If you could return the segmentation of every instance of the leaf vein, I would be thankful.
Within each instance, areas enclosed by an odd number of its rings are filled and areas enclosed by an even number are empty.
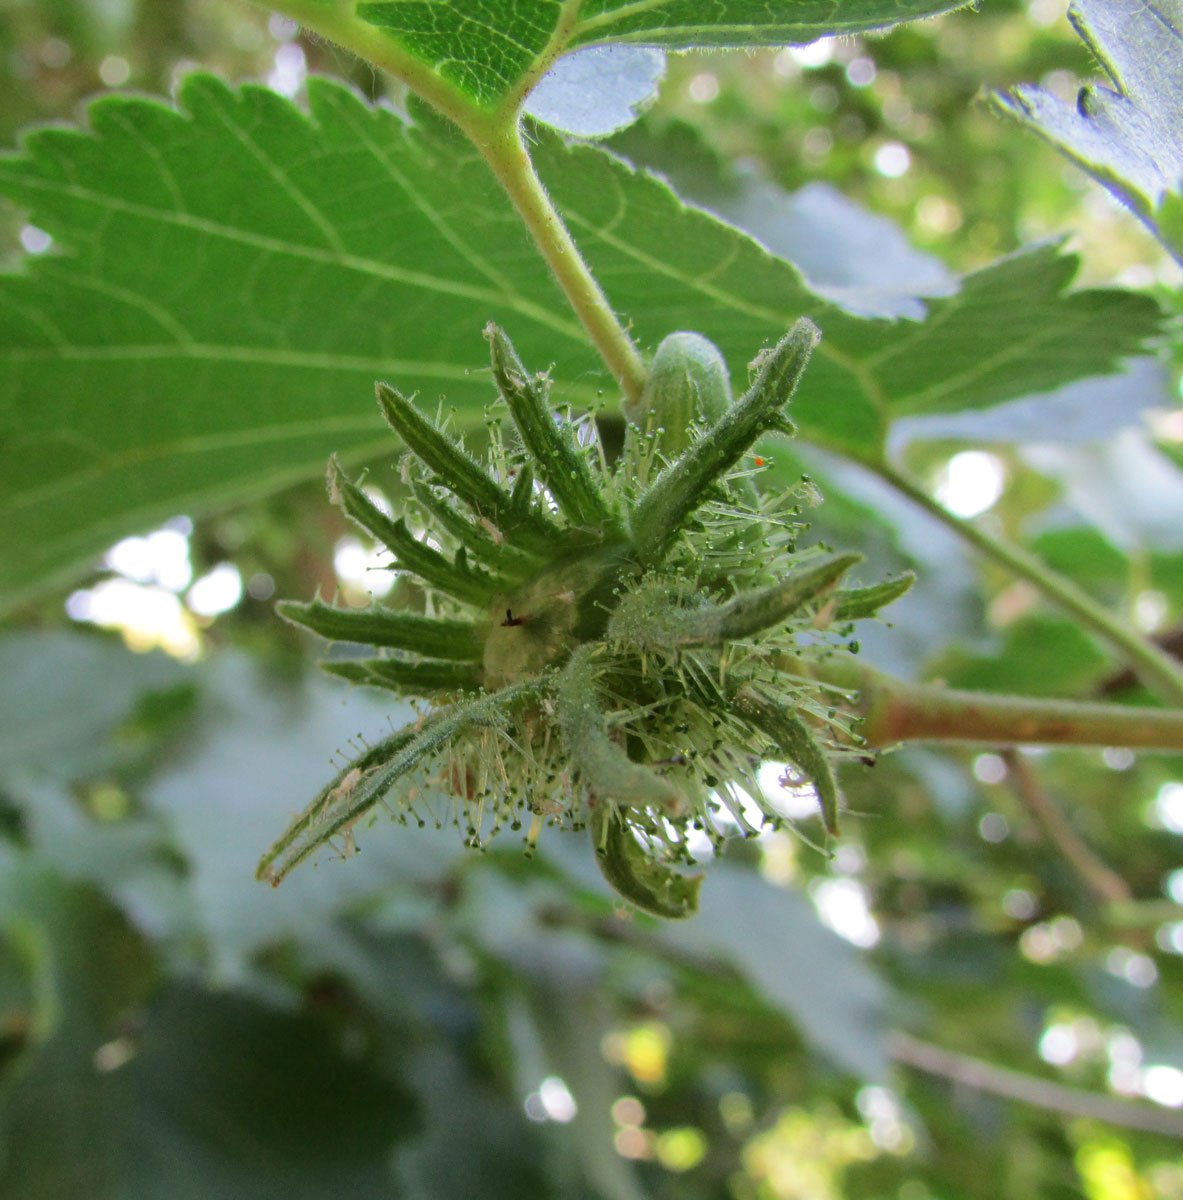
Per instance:
[[[428,291],[486,304],[502,303],[558,333],[582,341],[582,335],[574,323],[559,316],[552,309],[516,295],[508,295],[459,280],[399,267],[350,253],[329,252],[319,247],[303,246],[186,213],[174,213],[100,193],[81,185],[64,186],[40,180],[22,180],[23,185],[31,189],[91,202],[101,208],[181,228],[259,250],[338,267]]]
[[[347,253],[336,229],[320,209],[305,192],[293,183],[289,172],[277,165],[258,142],[219,104],[211,102],[211,110],[230,134],[260,165],[281,191],[291,199],[322,233],[329,248],[342,257]]]

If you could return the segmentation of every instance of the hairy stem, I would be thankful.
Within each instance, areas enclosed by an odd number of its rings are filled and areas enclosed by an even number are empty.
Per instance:
[[[405,83],[411,90],[457,126],[474,145],[506,193],[598,352],[622,389],[626,400],[638,402],[646,379],[646,368],[627,331],[614,313],[534,169],[520,132],[519,107],[504,107],[490,113],[478,107],[471,99],[377,28],[321,0],[267,0],[264,6],[286,15],[314,33],[344,47]],[[552,58],[561,50],[554,46]]]
[[[505,191],[591,339],[629,401],[639,402],[647,372],[638,352],[579,251],[571,235],[538,176],[526,148],[515,116],[513,123],[495,131],[493,136],[477,143],[479,151]]]
[[[793,661],[786,666],[795,673],[810,676],[825,686],[858,693],[854,705],[862,719],[860,734],[868,749],[884,748],[907,742],[932,742],[954,744],[1007,746],[1024,745],[1116,746],[1163,751],[1183,751],[1183,709],[1161,709],[1001,695],[956,690],[933,684],[914,684],[899,680],[841,654],[820,662]]]
[[[860,460],[867,467],[982,553],[1028,581],[1068,613],[1107,642],[1127,660],[1144,683],[1169,704],[1183,705],[1183,665],[1145,638],[1124,626],[1115,616],[1077,587],[1021,548],[990,536],[971,523],[952,514],[915,483],[884,462]]]
[[[906,685],[892,680],[889,687],[875,686],[863,694],[866,716],[861,731],[869,746],[885,746],[907,741],[1011,745],[1124,746],[1134,748],[1183,751],[1183,710],[1150,709],[973,693],[929,685]]]

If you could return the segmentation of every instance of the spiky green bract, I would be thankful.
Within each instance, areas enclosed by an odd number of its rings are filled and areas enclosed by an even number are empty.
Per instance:
[[[674,539],[710,491],[762,434],[775,430],[791,434],[794,428],[782,412],[801,377],[821,333],[813,323],[802,317],[773,349],[765,355],[750,389],[660,474],[636,505],[630,521],[634,549],[641,564],[648,569],[663,561]]]
[[[538,555],[523,551],[507,542],[500,533],[495,537],[483,526],[474,523],[420,481],[412,481],[411,490],[416,502],[423,511],[426,521],[438,527],[471,553],[474,558],[492,569],[500,579],[515,585],[537,570],[543,561]]]
[[[616,642],[629,643],[642,650],[672,650],[681,647],[717,645],[746,638],[782,623],[804,606],[827,595],[844,574],[862,558],[857,554],[838,555],[797,571],[778,583],[736,595],[722,604],[702,603],[697,597],[693,607],[671,602],[666,589],[656,580],[624,597],[608,622],[608,638]]]
[[[475,622],[454,619],[432,618],[390,610],[376,605],[366,610],[341,609],[315,600],[308,603],[281,600],[275,607],[280,616],[329,640],[351,642],[413,651],[424,656],[459,661],[478,660],[484,652],[485,631]]]
[[[476,693],[481,689],[482,678],[478,669],[472,664],[425,659],[413,661],[386,658],[323,660],[320,665],[326,672],[355,684],[382,687],[404,696],[449,696],[461,693]]]
[[[448,437],[419,412],[411,402],[387,384],[377,383],[376,392],[384,417],[409,448],[448,489],[480,518],[488,521],[505,536],[513,533],[521,547],[547,555],[563,542],[561,530],[530,505],[521,501],[516,488],[512,496]]]
[[[330,494],[336,494],[343,511],[360,526],[387,547],[394,557],[391,567],[415,575],[432,589],[479,607],[487,607],[496,593],[505,587],[505,582],[467,565],[460,552],[452,562],[438,551],[412,536],[403,518],[393,520],[380,510],[357,486],[350,482],[338,466],[331,464]]]
[[[758,685],[744,685],[735,696],[735,709],[772,740],[777,754],[792,762],[813,784],[816,790],[826,832],[837,837],[841,797],[829,758],[807,725],[793,712],[784,708],[780,700]]]
[[[838,590],[833,597],[835,602],[832,619],[837,622],[874,617],[881,609],[907,593],[915,582],[915,573],[907,572],[898,578],[862,588]]]
[[[260,860],[256,872],[257,879],[277,886],[291,869],[329,841],[340,826],[335,827],[331,833],[323,833],[325,824],[322,818],[335,798],[351,795],[354,786],[381,763],[390,761],[416,738],[416,730],[412,725],[395,732],[368,749],[364,754],[341,769],[308,806],[292,819],[287,828]],[[295,849],[299,845],[300,855],[295,858]]]
[[[594,660],[599,647],[586,643],[572,654],[562,672],[554,696],[555,717],[573,764],[599,804],[614,803],[642,808],[653,806],[672,816],[685,815],[686,803],[676,787],[654,769],[631,760],[621,746],[609,736],[604,715],[598,703]]]
[[[698,896],[704,876],[683,876],[651,856],[639,842],[621,814],[608,804],[594,810],[591,822],[591,831],[602,873],[619,895],[642,910],[666,919],[686,919],[698,911]]]
[[[533,501],[534,474],[532,465],[528,461],[521,466],[514,482],[509,502],[509,521],[506,528],[515,529],[520,527]]]
[[[541,479],[570,523],[575,526],[593,528],[617,537],[621,534],[619,523],[611,511],[601,490],[593,478],[587,456],[578,449],[569,422],[559,422],[548,402],[549,383],[543,376],[529,376],[505,333],[491,322],[484,331],[490,343],[494,377],[525,445],[532,457]]]
[[[259,868],[274,883],[322,844],[353,848],[353,825],[383,801],[399,820],[453,820],[470,845],[484,845],[504,824],[522,832],[529,852],[546,824],[591,831],[602,872],[626,900],[655,915],[676,919],[693,913],[700,881],[673,868],[691,864],[692,830],[718,844],[737,829],[745,836],[784,822],[758,778],[762,760],[786,761],[816,789],[826,831],[835,834],[840,803],[831,758],[859,745],[836,696],[813,681],[809,661],[839,648],[851,621],[900,595],[910,580],[841,591],[839,585],[860,557],[802,545],[804,508],[818,501],[809,481],[762,496],[741,458],[761,432],[789,427],[783,411],[818,334],[804,321],[763,357],[750,391],[731,405],[722,357],[699,335],[673,334],[657,351],[647,411],[630,411],[624,452],[610,468],[592,424],[550,407],[548,379],[528,374],[501,329],[487,329],[499,399],[490,414],[487,458],[480,464],[393,388],[378,385],[383,411],[406,445],[401,479],[409,486],[408,517],[391,516],[331,462],[329,493],[350,518],[394,554],[392,569],[414,574],[416,614],[284,602],[281,615],[327,638],[390,648],[379,657],[329,661],[325,669],[349,681],[428,699],[417,722],[350,762],[294,822]]]
[[[538,699],[538,688],[527,683],[458,704],[393,735],[372,748],[337,776],[296,819],[262,859],[256,873],[258,878],[277,886],[290,871],[322,845],[339,835],[352,835],[353,826],[371,811],[401,780],[464,731],[483,726],[499,731],[508,726],[509,719],[525,702]]]
[[[392,568],[414,574],[430,587],[480,607],[487,607],[495,593],[505,587],[505,582],[469,566],[461,559],[450,561],[436,550],[415,538],[402,518],[395,520],[379,509],[361,489],[350,481],[334,458],[330,459],[328,489],[347,516],[388,549],[394,557]]]

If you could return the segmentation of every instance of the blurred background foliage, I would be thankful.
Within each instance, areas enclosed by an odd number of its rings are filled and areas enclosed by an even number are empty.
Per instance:
[[[809,845],[819,831],[806,798],[798,829],[737,843],[709,872],[702,916],[677,929],[617,913],[584,847],[553,835],[530,864],[508,842],[477,856],[450,833],[378,826],[348,866],[328,860],[273,894],[252,881],[257,852],[326,776],[328,755],[404,716],[317,676],[304,640],[273,617],[273,597],[342,593],[358,603],[389,581],[315,485],[193,524],[187,517],[115,547],[85,585],[17,615],[0,644],[0,1195],[24,1198],[525,1197],[970,1200],[998,1196],[1183,1199],[1183,772],[1177,759],[1118,750],[1031,753],[907,750],[846,772],[847,834],[831,862]],[[676,56],[654,109],[612,144],[706,204],[823,184],[892,222],[939,267],[967,271],[1034,239],[1063,236],[1083,255],[1083,280],[1149,290],[1177,305],[1178,271],[1130,216],[1043,144],[996,119],[975,99],[982,90],[1035,80],[1069,99],[1097,70],[1054,0],[990,0],[973,10],[873,37],[770,52]],[[949,506],[1026,545],[1168,645],[1183,642],[1183,429],[1175,377],[1150,364],[1129,382],[1136,419],[1111,420],[1112,392],[1071,406],[978,414],[958,428],[917,428],[895,451]],[[968,686],[1071,697],[1140,697],[1093,639],[870,480],[821,456],[784,452],[778,470],[810,470],[827,499],[814,515],[817,533],[887,569],[914,566],[921,583],[864,642],[864,654],[891,669]],[[343,75],[373,98],[384,89],[372,72],[261,10],[226,0],[4,0],[0,5],[0,137],[10,145],[27,124],[76,118],[81,100],[109,87],[161,94],[197,64],[297,96],[307,70]],[[19,213],[0,214],[0,262],[11,268],[21,251]],[[398,499],[394,461],[376,463],[370,480]]]

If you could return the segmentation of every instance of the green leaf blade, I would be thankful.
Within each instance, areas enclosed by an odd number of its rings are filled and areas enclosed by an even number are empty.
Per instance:
[[[370,0],[355,6],[358,18],[377,27],[481,108],[491,109],[507,94],[547,47],[562,6],[552,0],[524,4],[403,2],[399,0]]]
[[[403,51],[454,88],[474,109],[491,111],[535,82],[562,52],[580,47],[626,43],[667,48],[771,46],[810,42],[827,34],[852,34],[934,15],[960,6],[945,0],[799,0],[791,5],[768,4],[765,0],[721,0],[708,6],[700,0],[651,0],[642,4],[623,0],[363,0],[354,9],[357,19],[380,30]]]
[[[793,399],[792,414],[801,438],[858,457],[879,458],[892,419],[913,413],[990,407],[1012,397],[1049,390],[1071,380],[1116,370],[1122,356],[1133,354],[1159,329],[1159,308],[1149,297],[1107,290],[1067,291],[1079,261],[1048,243],[1010,256],[965,277],[957,294],[925,302],[926,320],[867,319],[851,315],[812,292],[797,269],[733,227],[681,201],[665,183],[594,147],[568,146],[550,138],[538,149],[539,170],[595,271],[618,307],[632,314],[634,333],[643,344],[657,344],[671,328],[694,328],[707,310],[713,315],[709,333],[736,374],[758,346],[805,313],[821,328],[824,336]],[[641,290],[634,281],[644,274],[648,303],[629,303]]]
[[[29,262],[27,273],[0,280],[0,336],[6,368],[0,406],[4,587],[9,604],[33,584],[64,579],[112,540],[183,510],[192,514],[268,494],[318,472],[334,445],[348,463],[391,446],[376,413],[363,401],[378,376],[448,394],[464,409],[483,405],[485,393],[454,354],[424,359],[419,331],[425,321],[469,334],[468,365],[480,346],[472,312],[512,312],[510,278],[456,235],[438,185],[431,203],[423,202],[425,156],[409,147],[405,125],[392,114],[377,114],[338,84],[310,85],[313,121],[262,88],[229,89],[210,77],[195,77],[179,93],[183,116],[155,102],[124,98],[97,104],[94,136],[51,129],[28,139],[26,154],[0,159],[0,188],[56,239],[53,253]],[[556,291],[544,322],[579,336],[561,316]],[[387,197],[377,207],[356,202],[366,195]],[[489,191],[480,163],[472,164],[481,186]],[[515,252],[525,259],[531,250],[521,238]],[[422,257],[406,246],[427,245]]]
[[[824,36],[847,35],[881,29],[896,23],[931,16],[960,6],[937,0],[864,0],[829,3],[825,0],[801,0],[791,5],[770,4],[763,0],[726,0],[706,6],[699,0],[674,0],[645,4],[626,3],[621,0],[591,0],[580,7],[581,20],[574,41],[575,45],[617,41],[667,47],[672,49],[803,44]]]
[[[491,317],[510,332],[525,362],[554,363],[555,402],[587,408],[606,376],[539,256],[482,163],[453,129],[419,112],[414,127],[326,79],[309,81],[310,116],[257,86],[236,89],[198,75],[181,87],[178,112],[156,101],[122,97],[98,103],[92,132],[45,130],[27,139],[25,152],[0,158],[0,189],[55,239],[51,252],[26,260],[24,273],[0,277],[0,608],[78,576],[111,543],[183,512],[195,517],[319,476],[334,450],[346,466],[395,448],[369,398],[375,378],[453,405],[460,425],[475,418],[490,398],[479,331]],[[797,270],[736,229],[682,202],[667,185],[599,149],[573,147],[541,132],[535,150],[542,175],[594,271],[643,348],[654,347],[674,328],[701,328],[704,315],[741,391],[745,362],[804,313],[822,327],[824,338],[793,401],[793,417],[805,439],[863,457],[877,456],[893,414],[981,406],[1104,370],[1154,330],[1158,318],[1148,299],[1113,293],[1090,315],[1080,294],[1064,298],[1072,263],[1044,247],[977,273],[958,295],[930,303],[928,321],[867,320],[850,315],[811,292]],[[1028,331],[1058,328],[1052,347],[990,333],[1023,295],[1040,297],[1026,309]],[[537,513],[510,514],[545,553],[555,544]]]
[[[1162,211],[1170,196],[1183,186],[1183,146],[1178,133],[1183,124],[1183,4],[1178,0],[1075,0],[1068,12],[1074,27],[1104,68],[1111,86],[1082,87],[1075,106],[1064,103],[1042,88],[1025,84],[992,98],[995,110],[1021,123],[1075,163],[1130,207],[1182,263],[1183,241],[1169,212]]]

